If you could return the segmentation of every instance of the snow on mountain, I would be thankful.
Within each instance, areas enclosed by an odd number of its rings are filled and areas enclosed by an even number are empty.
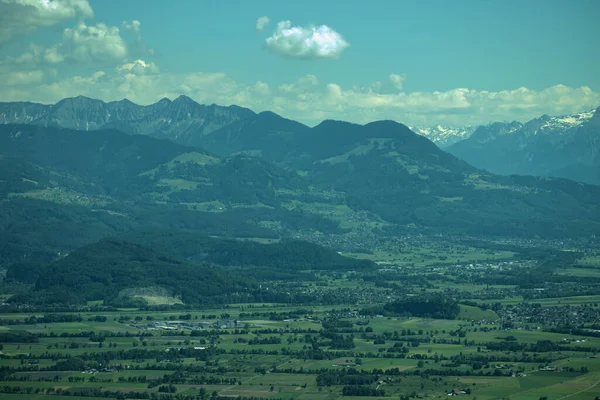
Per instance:
[[[409,128],[414,132],[429,139],[435,143],[440,147],[447,147],[461,140],[468,138],[473,133],[477,126],[456,127],[452,127],[440,125],[435,126],[429,127],[410,126]]]
[[[499,136],[508,135],[518,133],[524,134],[525,136],[542,134],[556,136],[561,136],[575,128],[583,126],[589,122],[597,111],[596,109],[562,116],[552,116],[544,115],[523,124],[517,121],[509,122],[495,122],[488,125],[459,127],[453,127],[438,125],[429,127],[415,126],[408,127],[414,132],[426,137],[442,148],[448,147],[462,140],[470,138],[476,132],[477,142],[482,142],[492,140]]]
[[[591,111],[577,113],[563,116],[552,117],[546,116],[539,118],[544,121],[539,128],[533,134],[544,133],[549,133],[554,132],[560,134],[564,134],[567,130],[584,125],[592,119],[596,111],[597,110],[589,110]]]
[[[471,137],[446,148],[445,150],[476,167],[495,173],[509,175],[513,174],[561,177],[594,184],[600,184],[600,107],[594,110],[555,117],[545,115],[522,124],[518,122],[508,123],[495,123],[478,127]]]

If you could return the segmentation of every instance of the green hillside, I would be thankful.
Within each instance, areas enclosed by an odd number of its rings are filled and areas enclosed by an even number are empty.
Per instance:
[[[30,280],[32,274],[38,275],[33,290],[17,295],[11,300],[16,302],[23,301],[33,304],[80,304],[90,301],[103,300],[107,303],[121,304],[125,301],[120,295],[123,290],[134,291],[154,287],[158,287],[171,293],[173,297],[179,298],[185,303],[219,302],[219,298],[236,293],[247,296],[257,285],[251,280],[241,279],[206,264],[191,265],[172,259],[143,246],[115,239],[105,239],[96,243],[84,246],[62,259],[28,271]],[[6,273],[9,278],[20,279],[18,264]]]
[[[265,267],[285,271],[310,270],[345,270],[369,268],[375,266],[372,262],[364,260],[357,260],[344,257],[332,250],[309,242],[288,239],[269,244],[264,244],[248,240],[239,240],[215,238],[184,231],[146,231],[130,232],[122,236],[125,240],[141,244],[173,257],[195,262],[206,262],[226,266],[246,266]]]

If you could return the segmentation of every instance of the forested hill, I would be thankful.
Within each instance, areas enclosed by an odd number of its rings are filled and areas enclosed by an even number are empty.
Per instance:
[[[399,234],[413,232],[532,237],[578,237],[600,234],[600,187],[558,179],[494,175],[477,169],[438,148],[426,138],[416,135],[404,125],[389,121],[360,125],[328,120],[312,129],[269,113],[254,115],[256,123],[237,124],[239,131],[229,134],[231,149],[251,154],[213,154],[204,150],[139,135],[129,135],[112,130],[87,132],[27,125],[0,125],[0,150],[3,161],[20,179],[10,178],[0,183],[0,191],[8,207],[24,198],[49,201],[66,206],[78,205],[94,211],[123,217],[113,233],[141,227],[201,229],[205,220],[221,219],[239,225],[245,236],[249,234],[248,226],[256,227],[257,236],[279,237],[290,236],[299,231],[340,235],[359,230],[366,235]],[[274,140],[253,141],[239,139],[260,137],[268,127]],[[218,236],[238,236],[230,226]],[[216,138],[225,131],[218,130],[204,136]],[[20,231],[35,231],[25,225]]]
[[[224,266],[251,266],[272,268],[283,271],[314,270],[356,270],[375,267],[371,261],[353,259],[342,256],[335,251],[309,242],[286,239],[276,243],[264,244],[249,240],[222,239],[199,235],[184,231],[176,231],[145,230],[130,232],[122,236],[124,240],[141,244],[173,257],[194,262],[207,262]]]
[[[380,121],[362,125],[338,121],[326,121],[313,128],[293,124],[289,121],[272,113],[263,113],[231,124],[204,136],[208,149],[223,155],[244,151],[264,158],[292,171],[297,171],[316,184],[331,187],[347,194],[348,204],[351,208],[371,211],[387,221],[402,227],[411,226],[434,232],[464,233],[474,235],[564,237],[573,235],[584,236],[600,233],[600,187],[561,179],[520,176],[499,176],[476,168],[441,150],[427,139],[412,132],[407,126],[391,121]],[[269,141],[248,140],[268,134]]]
[[[300,271],[315,270],[356,270],[374,267],[373,262],[350,259],[322,246],[300,241],[284,241],[280,243],[264,244],[248,241],[226,240],[202,236],[189,232],[171,230],[167,231],[143,231],[127,233],[123,238],[109,238],[80,248],[63,258],[45,265],[37,263],[17,262],[8,267],[6,276],[7,282],[34,283],[33,288],[14,297],[12,301],[33,304],[82,304],[88,301],[104,300],[106,304],[125,304],[133,297],[143,304],[146,298],[159,296],[188,304],[220,302],[226,298],[230,300],[246,300],[258,294],[255,277],[269,276],[269,280],[288,279],[295,277]],[[227,267],[246,267],[241,270]]]
[[[239,278],[226,272],[204,264],[193,265],[174,260],[143,246],[114,239],[106,239],[96,243],[87,245],[75,251],[64,258],[42,267],[29,269],[26,274],[16,265],[7,272],[7,279],[26,280],[36,276],[34,290],[13,297],[12,301],[18,302],[22,301],[32,304],[80,304],[94,300],[104,300],[108,303],[118,301],[122,290],[127,289],[131,292],[140,291],[150,288],[160,288],[163,295],[167,293],[175,299],[180,299],[185,303],[215,302],[215,297],[238,293],[246,295],[257,286],[252,280]]]
[[[344,201],[342,194],[314,189],[306,179],[259,159],[246,156],[221,158],[201,150],[139,135],[129,135],[116,131],[81,132],[72,130],[24,125],[1,125],[0,130],[0,199],[3,211],[0,215],[0,266],[22,259],[49,261],[61,253],[69,252],[82,245],[137,228],[187,229],[198,233],[229,237],[256,237],[277,238],[291,231],[316,229],[322,232],[340,232],[339,223],[319,214],[291,208],[288,203],[294,199],[308,199],[316,204],[330,205]]]

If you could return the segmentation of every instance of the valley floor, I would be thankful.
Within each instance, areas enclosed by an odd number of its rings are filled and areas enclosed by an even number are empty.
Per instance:
[[[434,262],[415,263],[408,255],[381,254],[363,255],[377,260],[381,268],[375,272],[318,272],[318,282],[271,282],[274,291],[292,287],[324,295],[321,304],[285,304],[263,303],[210,306],[155,305],[140,309],[111,309],[96,301],[78,309],[64,310],[18,308],[4,302],[0,316],[0,397],[8,399],[125,398],[179,399],[244,398],[290,399],[445,398],[455,395],[471,399],[590,399],[600,395],[600,294],[592,291],[582,296],[582,288],[597,288],[600,275],[597,254],[592,252],[576,262],[553,269],[535,286],[523,284],[532,270],[540,273],[540,260],[495,252],[497,260],[476,261],[480,253],[467,252],[469,264],[456,264],[450,253],[451,265]],[[460,306],[454,319],[437,319],[407,315],[378,314],[373,310],[390,299],[438,294],[455,299]],[[587,281],[577,294],[569,289],[574,283]],[[558,283],[562,291],[551,289]]]

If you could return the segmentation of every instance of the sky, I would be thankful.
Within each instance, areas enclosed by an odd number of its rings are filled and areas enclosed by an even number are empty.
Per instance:
[[[589,110],[600,105],[600,1],[594,0],[502,0],[437,0],[315,1],[171,0],[0,0],[0,101],[31,101],[52,104],[66,97],[82,95],[107,101],[127,99],[139,104],[151,104],[165,97],[173,99],[183,94],[203,104],[240,105],[258,112],[268,110],[312,126],[327,118],[363,123],[387,118],[411,125],[469,125],[512,120],[526,121],[544,114],[560,115]]]

